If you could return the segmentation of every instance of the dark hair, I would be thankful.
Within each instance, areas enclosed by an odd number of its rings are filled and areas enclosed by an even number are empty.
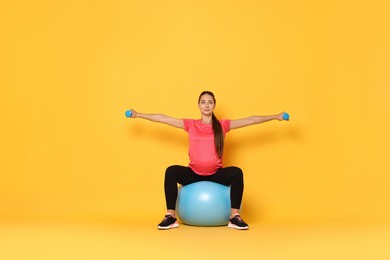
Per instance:
[[[223,151],[224,147],[224,138],[223,134],[222,127],[219,121],[213,113],[212,116],[212,126],[214,134],[214,138],[215,148],[217,153],[220,158],[222,158]],[[203,91],[200,95],[198,99],[198,105],[200,101],[202,96],[205,95],[209,95],[213,98],[214,102],[214,104],[216,104],[216,100],[214,95],[212,92],[208,91]]]

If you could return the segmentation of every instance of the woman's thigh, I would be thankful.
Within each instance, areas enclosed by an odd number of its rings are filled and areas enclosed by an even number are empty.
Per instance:
[[[233,180],[237,178],[237,177],[242,178],[242,171],[240,168],[233,166],[230,167],[220,168],[216,173],[207,177],[207,180],[219,183],[227,186],[231,185]]]

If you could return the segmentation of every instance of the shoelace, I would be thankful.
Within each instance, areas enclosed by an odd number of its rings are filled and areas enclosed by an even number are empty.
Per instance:
[[[237,219],[241,220],[241,218],[239,214],[237,214],[233,216],[233,218],[237,218]]]
[[[172,215],[166,215],[163,220],[164,221],[168,220],[171,216],[173,219]]]
[[[239,222],[244,223],[244,222],[240,216],[240,214],[239,216],[238,214],[233,217],[233,218],[238,220]]]

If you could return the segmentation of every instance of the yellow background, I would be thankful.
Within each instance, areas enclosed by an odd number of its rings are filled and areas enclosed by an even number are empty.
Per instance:
[[[356,222],[381,223],[390,220],[389,162],[390,64],[389,2],[380,0],[368,1],[205,1],[121,1],[1,1],[0,6],[0,88],[0,216],[1,220],[107,220],[150,219],[157,223],[165,212],[163,182],[165,167],[174,164],[188,165],[187,136],[184,131],[167,126],[137,119],[126,119],[124,111],[131,108],[143,113],[161,113],[180,118],[198,118],[197,97],[202,90],[211,90],[217,95],[216,117],[233,119],[254,115],[265,115],[288,111],[291,116],[290,122],[272,122],[231,131],[226,138],[225,165],[237,165],[245,171],[245,186],[243,216],[250,223],[301,222]]]

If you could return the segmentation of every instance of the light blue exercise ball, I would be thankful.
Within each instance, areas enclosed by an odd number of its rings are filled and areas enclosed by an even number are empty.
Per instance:
[[[228,224],[231,209],[230,196],[230,186],[226,186],[214,182],[206,181],[200,181],[179,188],[176,211],[179,218],[184,224],[196,226],[220,226]]]

